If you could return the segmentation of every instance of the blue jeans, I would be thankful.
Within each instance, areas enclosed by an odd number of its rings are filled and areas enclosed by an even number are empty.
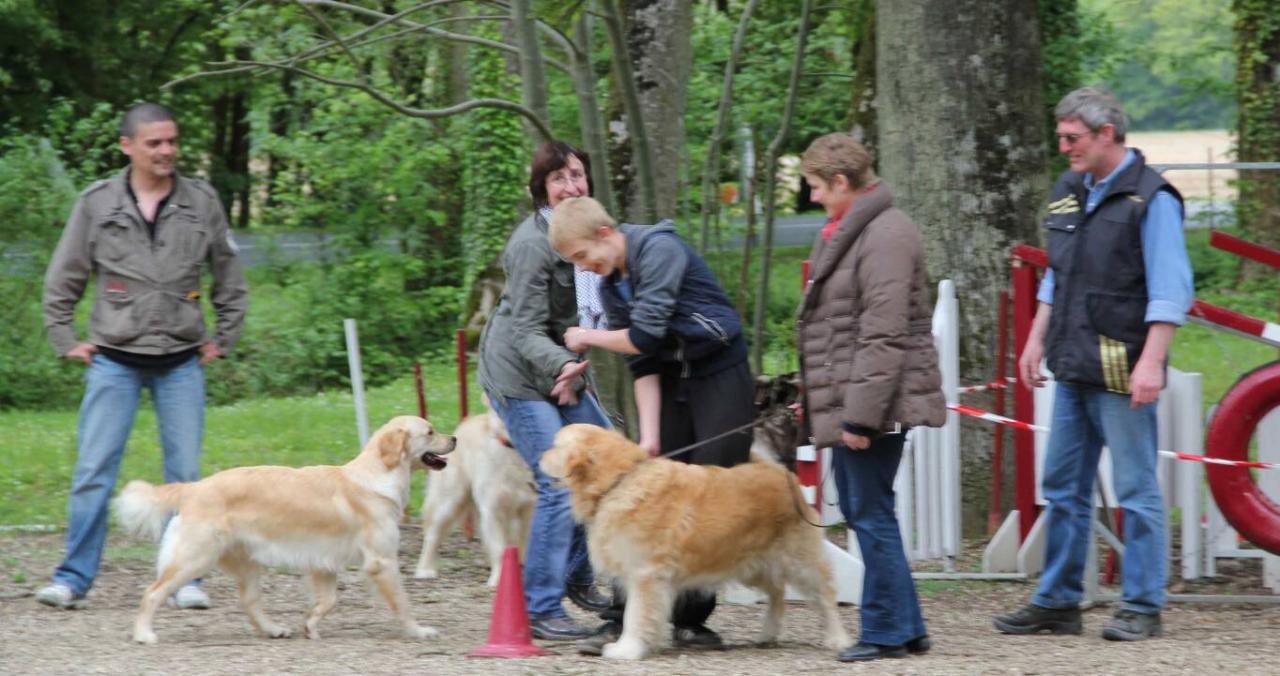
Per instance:
[[[576,583],[592,582],[584,529],[574,523],[567,489],[559,486],[537,466],[541,457],[553,445],[555,435],[563,426],[573,423],[587,423],[609,428],[610,424],[605,413],[592,395],[585,393],[576,405],[561,407],[547,400],[530,400],[500,397],[488,391],[489,402],[506,426],[513,445],[532,470],[536,481],[538,494],[525,555],[523,582],[528,614],[534,620],[568,616],[562,604],[567,579]]]
[[[895,511],[894,481],[902,455],[905,433],[881,435],[866,450],[853,450],[841,445],[832,449],[833,472],[839,495],[840,508],[848,524],[855,532],[865,566],[864,584],[860,609],[860,641],[879,645],[898,646],[927,634],[909,564],[907,560]]]
[[[205,410],[205,381],[198,355],[183,363],[165,370],[141,369],[121,364],[97,353],[85,374],[86,390],[81,406],[77,433],[78,453],[69,500],[65,558],[55,570],[52,581],[68,585],[78,596],[87,593],[97,575],[107,533],[108,505],[144,387],[151,391],[163,453],[165,483],[198,480]]]
[[[1090,538],[1095,481],[1102,445],[1107,445],[1111,453],[1115,489],[1120,507],[1124,510],[1124,554],[1122,562],[1122,609],[1150,615],[1159,612],[1165,601],[1166,562],[1165,553],[1165,515],[1157,477],[1157,428],[1155,403],[1130,409],[1130,396],[1058,382],[1056,386],[1052,424],[1042,477],[1047,535],[1044,573],[1031,603],[1046,608],[1076,608],[1083,597],[1082,579]]]

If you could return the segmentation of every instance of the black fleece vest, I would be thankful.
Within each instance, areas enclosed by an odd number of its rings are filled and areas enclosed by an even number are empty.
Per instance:
[[[1144,346],[1147,333],[1145,317],[1148,296],[1140,226],[1157,191],[1166,190],[1182,203],[1181,195],[1155,171],[1147,167],[1141,153],[1135,150],[1134,162],[1119,175],[1091,215],[1084,212],[1088,194],[1083,174],[1067,171],[1058,180],[1051,194],[1046,223],[1049,263],[1055,278],[1053,305],[1046,341],[1047,363],[1056,380],[1128,394],[1129,376]]]

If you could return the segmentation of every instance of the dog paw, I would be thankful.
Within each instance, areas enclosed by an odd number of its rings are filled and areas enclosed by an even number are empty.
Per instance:
[[[491,588],[496,588],[498,584],[499,580],[499,573],[494,571],[490,576],[486,582],[487,587]]]
[[[276,639],[281,638],[289,638],[292,634],[292,630],[286,627],[278,625],[265,625],[262,630],[263,634],[268,638]]]
[[[824,646],[828,649],[837,651],[841,651],[854,645],[854,641],[848,634],[842,633],[829,635],[824,642]]]
[[[153,631],[147,631],[135,630],[132,638],[134,642],[146,645],[153,645],[158,643],[158,635]]]
[[[626,660],[639,660],[644,658],[647,652],[644,645],[637,641],[619,640],[619,641],[607,644],[603,647],[602,656],[607,659]]]
[[[415,625],[406,629],[406,637],[413,639],[433,639],[437,638],[439,634],[437,630],[428,626]]]
[[[436,579],[439,575],[437,570],[433,568],[417,568],[414,573],[414,579]]]
[[[303,630],[303,635],[306,639],[311,640],[320,640],[320,635],[317,629],[308,625],[304,625]]]

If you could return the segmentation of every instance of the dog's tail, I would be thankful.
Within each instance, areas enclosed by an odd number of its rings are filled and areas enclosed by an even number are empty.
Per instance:
[[[129,481],[114,502],[117,520],[127,531],[133,534],[159,540],[170,515],[178,509],[188,484],[178,483],[155,485],[139,480]]]

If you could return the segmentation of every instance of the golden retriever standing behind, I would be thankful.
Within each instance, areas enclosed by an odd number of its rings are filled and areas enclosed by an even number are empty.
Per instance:
[[[616,577],[626,589],[627,602],[620,639],[604,647],[603,656],[615,659],[643,659],[670,633],[667,623],[677,592],[691,588],[712,589],[732,579],[761,590],[768,596],[768,608],[759,642],[776,641],[784,608],[785,585],[790,584],[817,603],[824,626],[826,647],[838,650],[853,644],[838,618],[831,570],[823,554],[822,531],[804,520],[818,517],[808,506],[801,507],[792,475],[773,463],[752,462],[729,468],[693,465],[662,459],[650,460],[646,452],[616,432],[578,423],[561,429],[554,445],[543,457],[539,467],[568,486],[575,517],[587,526],[590,557],[598,572]]]
[[[154,486],[142,481],[130,481],[115,502],[118,519],[129,531],[154,537],[165,531],[157,566],[158,578],[144,593],[132,636],[139,643],[158,642],[152,627],[153,615],[161,603],[184,584],[218,566],[238,579],[241,605],[256,630],[271,638],[288,637],[290,630],[267,619],[260,606],[260,576],[267,566],[284,566],[308,571],[315,601],[304,621],[304,634],[318,639],[317,624],[336,604],[337,572],[358,559],[410,638],[434,638],[436,630],[418,625],[411,615],[398,570],[399,519],[408,498],[411,472],[416,467],[443,468],[441,456],[454,449],[454,437],[437,433],[425,419],[409,416],[395,417],[375,433],[358,456],[345,465],[295,468],[264,466],[228,469],[196,482]],[[173,512],[177,514],[165,529],[165,519]]]
[[[423,545],[414,576],[419,579],[436,578],[439,574],[436,562],[441,542],[458,518],[473,509],[479,516],[480,534],[486,550],[490,567],[488,586],[497,587],[503,552],[508,546],[517,547],[523,556],[536,500],[536,490],[532,473],[525,462],[509,444],[505,427],[497,413],[489,412],[466,418],[455,430],[458,445],[445,469],[430,474],[422,507]]]

